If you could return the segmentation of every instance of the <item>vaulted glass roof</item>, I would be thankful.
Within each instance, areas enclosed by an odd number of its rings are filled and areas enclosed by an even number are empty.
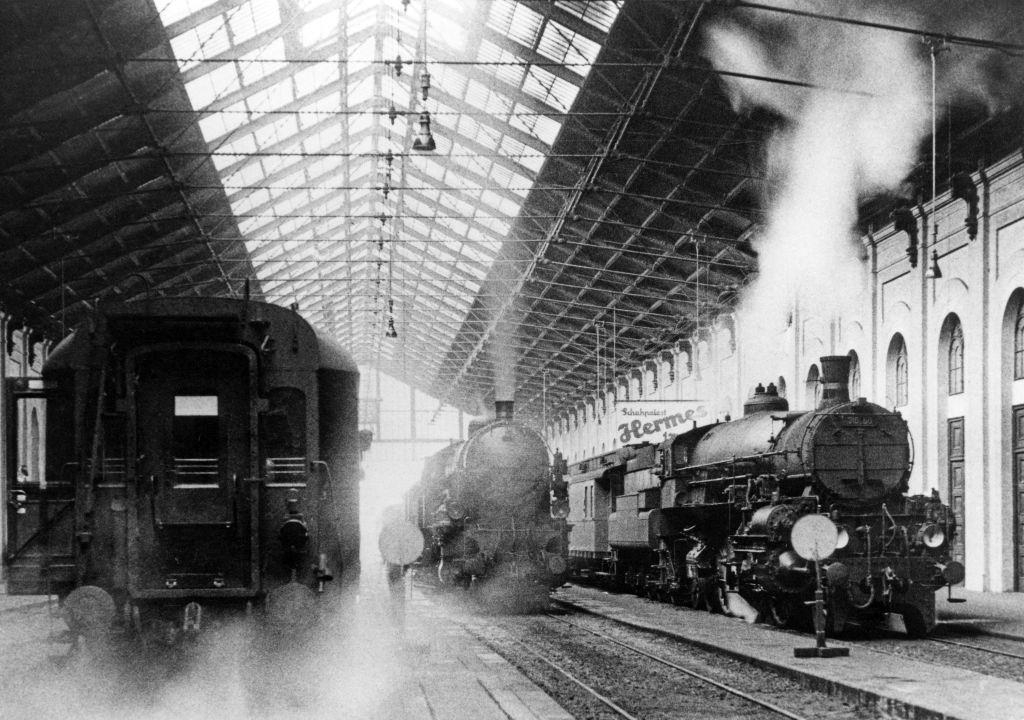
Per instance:
[[[515,221],[621,6],[615,0],[568,0],[544,3],[490,0],[156,0],[192,104],[266,299],[284,304],[295,303],[306,318],[339,337],[362,363],[394,363],[400,344],[386,341],[389,324],[410,342],[424,378],[435,377],[487,277],[512,230]],[[413,149],[428,125],[434,150]]]

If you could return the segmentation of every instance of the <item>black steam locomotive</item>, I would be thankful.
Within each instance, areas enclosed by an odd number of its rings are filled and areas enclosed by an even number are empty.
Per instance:
[[[962,582],[965,568],[949,556],[956,528],[953,512],[935,496],[906,496],[913,452],[906,423],[899,415],[860,398],[851,402],[847,390],[848,357],[822,357],[822,401],[813,412],[792,412],[773,386],[759,387],[745,405],[743,419],[694,428],[656,445],[629,446],[577,465],[570,479],[570,558],[575,572],[660,599],[725,613],[732,593],[771,622],[782,625],[806,625],[816,583],[813,567],[793,550],[789,533],[797,519],[808,514],[827,515],[838,528],[838,549],[822,564],[828,630],[838,633],[849,620],[864,624],[884,623],[890,614],[901,614],[908,634],[922,636],[935,627],[935,590]]]
[[[468,440],[455,443],[427,459],[422,478],[406,495],[407,518],[421,529],[427,542],[420,564],[429,568],[443,586],[477,587],[485,599],[510,609],[527,608],[546,599],[549,590],[562,584],[567,578],[567,528],[564,518],[569,510],[558,455],[553,466],[543,436],[512,418],[512,402],[497,402],[495,420],[471,426]]]
[[[9,446],[8,478],[22,469],[10,501],[9,593],[47,593],[60,595],[71,629],[84,635],[106,631],[117,616],[139,632],[158,626],[164,636],[201,629],[205,612],[231,606],[259,612],[276,625],[298,627],[308,623],[326,597],[335,597],[359,575],[357,369],[344,351],[321,337],[294,311],[246,299],[151,299],[101,309],[62,341],[47,358],[40,380],[12,380],[7,383]]]

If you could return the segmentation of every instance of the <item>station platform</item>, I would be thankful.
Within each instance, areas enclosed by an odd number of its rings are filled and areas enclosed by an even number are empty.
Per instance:
[[[214,720],[248,720],[253,717],[442,720],[573,720],[572,708],[563,708],[523,674],[437,610],[436,599],[425,597],[406,584],[399,598],[380,583],[371,583],[356,602],[351,630],[342,647],[315,661],[322,681],[316,701],[301,702],[291,712],[292,700],[308,691],[304,683],[278,676],[265,680],[276,705],[259,709],[243,691],[235,648],[229,645],[200,660],[195,670],[167,678],[166,687],[148,688],[146,697],[131,695],[122,682],[112,681],[103,668],[88,664],[68,667],[69,639],[55,601],[40,597],[13,597],[0,593],[0,717],[10,720],[44,717],[93,720],[185,717]],[[849,658],[795,659],[793,648],[815,644],[812,636],[788,634],[725,617],[684,611],[673,607],[588,588],[567,587],[558,591],[555,597],[635,625],[675,635],[684,640],[750,661],[800,679],[805,685],[885,710],[895,717],[976,720],[1024,718],[1024,684],[881,653],[853,644]],[[968,601],[960,604],[938,603],[940,622],[1013,638],[1024,638],[1024,595],[960,592],[954,594]],[[851,645],[830,638],[828,645]]]
[[[873,706],[899,718],[955,720],[1024,720],[1024,684],[952,667],[920,661],[871,650],[863,645],[828,639],[827,646],[849,647],[849,657],[819,658],[796,658],[794,648],[815,646],[814,636],[779,632],[766,626],[750,625],[736,618],[692,611],[590,588],[570,587],[560,589],[554,596],[578,607],[640,627],[671,635],[700,647],[730,655],[800,680],[806,686],[845,698],[861,706]],[[949,604],[941,597],[938,602],[940,622],[974,624],[988,633],[1024,638],[1024,594],[971,593],[960,590],[954,596],[967,598],[966,603]]]
[[[156,684],[115,679],[102,662],[83,660],[69,663],[70,640],[55,600],[38,597],[15,597],[0,593],[0,719],[17,720],[45,717],[55,720],[155,719],[242,720],[265,718],[391,720],[573,720],[573,716],[503,658],[498,656],[457,625],[437,613],[434,603],[406,585],[403,602],[374,581],[356,601],[349,635],[311,663],[309,671],[289,670],[259,678],[261,698],[255,702],[243,678],[235,646],[229,641],[212,653],[196,658],[194,668],[170,672]]]

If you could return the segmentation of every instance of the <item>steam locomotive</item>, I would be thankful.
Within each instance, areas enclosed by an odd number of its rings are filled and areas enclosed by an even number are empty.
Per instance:
[[[442,586],[476,587],[487,602],[507,609],[528,609],[546,600],[549,591],[567,580],[567,494],[558,455],[552,464],[542,435],[513,419],[512,402],[498,401],[495,420],[471,425],[468,440],[454,443],[427,459],[421,480],[406,493],[406,517],[424,533],[426,547],[419,565],[428,567]]]
[[[297,628],[308,624],[321,605],[357,579],[359,547],[358,488],[360,441],[357,425],[358,369],[343,350],[316,333],[295,311],[246,299],[154,299],[104,307],[67,336],[49,355],[39,380],[9,380],[6,387],[8,416],[9,478],[17,465],[30,468],[12,490],[8,589],[12,594],[57,593],[72,630],[84,636],[102,633],[120,616],[129,630],[170,634],[200,631],[209,612],[232,607],[259,612],[275,626]]]
[[[790,532],[798,519],[809,514],[827,515],[837,527],[837,550],[822,563],[827,629],[835,634],[851,620],[863,625],[888,623],[892,614],[901,615],[908,635],[925,636],[935,625],[935,591],[962,582],[965,568],[949,556],[956,527],[953,511],[935,495],[907,495],[913,451],[907,426],[899,414],[848,394],[849,359],[844,356],[822,357],[822,395],[816,410],[792,413],[773,385],[757,387],[739,420],[697,427],[657,444],[631,445],[573,466],[570,476],[570,560],[574,573],[666,601],[726,613],[731,596],[738,596],[773,624],[807,626],[816,583],[814,568],[791,547]]]

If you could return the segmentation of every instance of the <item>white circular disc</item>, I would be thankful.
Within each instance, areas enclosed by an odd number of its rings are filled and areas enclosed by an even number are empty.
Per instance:
[[[836,525],[826,516],[814,514],[809,514],[799,518],[793,526],[791,533],[791,543],[795,552],[806,560],[818,561],[826,559],[835,551],[838,541],[838,531]]]
[[[408,565],[419,558],[424,548],[424,540],[421,531],[415,525],[403,520],[390,523],[381,530],[378,541],[379,549],[384,560],[389,563],[399,565]]]

